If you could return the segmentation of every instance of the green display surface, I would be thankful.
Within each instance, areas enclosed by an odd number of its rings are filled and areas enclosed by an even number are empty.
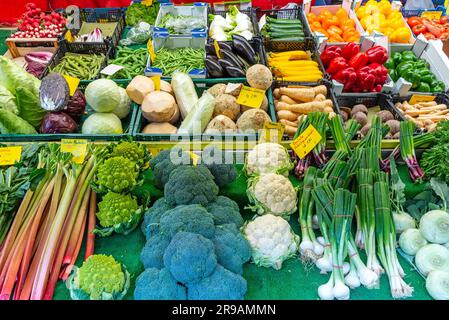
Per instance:
[[[248,289],[245,298],[250,300],[254,299],[263,300],[267,299],[276,300],[296,299],[301,300],[318,300],[317,290],[318,286],[327,282],[330,275],[321,275],[315,265],[305,269],[298,258],[293,258],[285,262],[282,269],[277,271],[271,268],[258,267],[248,262],[244,267],[244,276],[247,281]],[[144,270],[140,260],[140,252],[145,243],[145,238],[139,228],[127,236],[116,235],[106,238],[96,238],[95,243],[95,253],[109,254],[114,256],[119,261],[125,264],[131,275],[131,287],[125,299],[133,299],[134,285],[136,277]],[[221,194],[230,197],[238,203],[245,219],[250,219],[254,214],[243,208],[247,205],[246,188],[246,178],[239,167],[239,177],[234,183],[220,190]],[[351,291],[351,299],[358,300],[392,300],[387,276],[383,275],[378,289],[367,290],[364,286]],[[425,280],[403,259],[399,257],[402,266],[407,275],[404,280],[415,288],[412,299],[431,299],[425,288]],[[399,172],[406,185],[406,194],[407,198],[411,197],[422,190],[422,185],[412,184],[405,166],[399,166]],[[70,299],[70,295],[63,282],[59,281],[54,295],[54,300],[63,300]],[[162,196],[162,192],[152,186],[152,175],[150,171],[143,187],[150,190],[153,201]],[[298,213],[291,217],[290,222],[295,233],[299,234]],[[84,247],[76,264],[80,266],[84,257]],[[291,179],[294,185],[298,185],[299,181],[292,177]]]

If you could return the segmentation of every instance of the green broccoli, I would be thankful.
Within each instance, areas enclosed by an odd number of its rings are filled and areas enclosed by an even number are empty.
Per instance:
[[[173,206],[185,204],[198,204],[205,205],[216,200],[219,190],[213,179],[213,177],[209,170],[204,166],[181,166],[172,171],[169,179],[164,188],[164,193],[167,203]]]
[[[164,264],[165,266],[176,280],[184,284],[197,282],[206,277],[212,274],[217,265],[217,258],[216,258],[214,245],[212,241],[198,234],[187,232],[180,232],[175,235],[164,253]]]
[[[150,156],[148,150],[142,145],[136,142],[123,141],[118,144],[114,146],[112,151],[110,155],[112,157],[121,156],[130,160],[137,163],[142,164],[146,162]]]
[[[139,169],[135,162],[132,161],[121,156],[113,157],[106,160],[98,167],[97,175],[94,186],[96,191],[100,193],[106,193],[107,191],[111,191],[119,193],[126,191],[132,190],[137,183],[137,179],[139,174]]]
[[[66,286],[70,291],[71,298],[74,300],[119,300],[124,297],[130,285],[130,275],[124,266],[116,261],[112,256],[99,254],[90,256],[79,269],[75,267],[66,282]]]
[[[213,217],[205,208],[200,205],[181,205],[167,211],[161,216],[159,228],[162,233],[170,237],[175,236],[178,232],[183,231],[195,233],[210,239],[214,236],[215,229]]]
[[[238,204],[234,201],[227,197],[223,196],[218,196],[215,202],[211,202],[205,206],[206,208],[213,216],[215,224],[218,225],[224,224],[233,223],[240,228],[243,224],[243,219],[240,213]]]
[[[155,268],[162,269],[164,266],[163,259],[164,253],[166,249],[170,243],[170,238],[162,234],[157,234],[149,238],[146,243],[140,255],[140,259],[145,269],[150,268]]]
[[[242,276],[235,274],[219,265],[218,264],[213,273],[208,277],[202,279],[198,282],[188,284],[188,300],[243,300],[247,289],[247,282]]]
[[[136,228],[140,220],[142,212],[141,208],[138,205],[136,199],[129,195],[112,192],[108,192],[102,199],[98,206],[99,210],[96,215],[102,228],[97,228],[95,232],[103,236],[108,236],[114,231],[118,233],[127,234]]]
[[[163,189],[169,178],[171,172],[178,167],[184,164],[185,165],[191,164],[191,159],[189,154],[180,148],[174,148],[160,151],[155,157],[150,160],[150,166],[153,172],[154,176],[154,183],[157,188]]]
[[[202,153],[201,162],[204,165],[208,168],[214,177],[216,184],[220,187],[226,186],[231,183],[236,179],[237,175],[237,171],[233,163],[227,163],[226,155],[225,151],[223,151],[215,147],[209,146],[204,149]],[[231,157],[232,161],[234,159]]]
[[[167,269],[163,269],[149,268],[137,277],[134,295],[134,300],[186,300],[187,298],[186,288],[178,283],[173,277]]]
[[[213,240],[218,263],[228,270],[241,275],[243,274],[243,264],[251,259],[251,248],[245,237],[240,233],[235,224],[225,224],[216,227],[215,236]]]
[[[174,208],[166,203],[164,196],[155,201],[152,207],[145,212],[143,222],[141,226],[141,230],[145,235],[147,239],[151,236],[159,232],[159,227],[160,217],[167,211]]]

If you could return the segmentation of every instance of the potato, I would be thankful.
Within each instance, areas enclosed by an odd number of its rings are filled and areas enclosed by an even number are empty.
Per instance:
[[[268,100],[266,96],[265,95],[260,108],[265,111],[268,112]],[[241,105],[241,112],[244,112],[250,109],[252,109],[252,107],[248,107],[248,106]]]
[[[263,129],[265,121],[271,121],[271,119],[267,113],[261,109],[257,109],[253,108],[244,112],[239,118],[237,122],[237,127],[239,131],[245,132],[249,132],[253,131],[255,134],[258,130]]]
[[[177,132],[177,128],[171,124],[167,122],[164,122],[160,123],[151,123],[145,126],[143,130],[142,129],[142,133],[147,134],[176,134]]]
[[[227,94],[220,94],[215,98],[214,105],[214,110],[213,117],[215,117],[219,115],[224,115],[228,117],[232,120],[235,121],[239,117],[240,113],[240,106],[237,102],[237,100],[234,96]]]
[[[215,134],[219,133],[232,132],[237,130],[237,127],[234,121],[233,121],[228,117],[224,115],[218,115],[210,121],[205,131],[205,133],[209,133],[210,134],[215,133]]]
[[[139,76],[134,77],[127,87],[126,91],[131,100],[138,104],[142,104],[145,97],[147,95],[155,90],[154,83],[150,78],[141,75],[137,75]]]

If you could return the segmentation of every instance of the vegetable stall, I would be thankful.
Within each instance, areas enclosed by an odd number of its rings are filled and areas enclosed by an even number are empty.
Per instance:
[[[160,2],[135,2],[124,8],[80,9],[78,28],[64,24],[72,18],[63,9],[43,13],[30,3],[12,39],[22,38],[0,58],[0,298],[4,300],[187,300],[300,299],[310,300],[387,299],[449,300],[449,181],[447,157],[449,142],[449,59],[442,50],[440,41],[427,34],[444,33],[445,11],[436,19],[423,12],[439,12],[437,8],[411,13],[394,1],[369,1],[328,5],[302,5],[281,9],[240,8],[233,4],[223,11],[204,3],[181,6]],[[44,38],[51,28],[55,41]]]

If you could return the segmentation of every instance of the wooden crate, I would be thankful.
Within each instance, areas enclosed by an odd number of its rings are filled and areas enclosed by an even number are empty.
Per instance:
[[[13,59],[25,55],[20,53],[26,49],[33,49],[30,51],[38,51],[35,47],[52,49],[52,52],[54,52],[58,46],[58,38],[7,38],[5,41],[6,44]]]

